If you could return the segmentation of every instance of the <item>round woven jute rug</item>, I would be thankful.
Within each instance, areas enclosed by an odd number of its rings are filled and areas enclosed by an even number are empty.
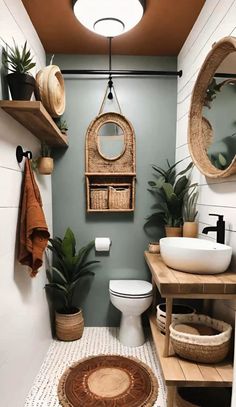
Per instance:
[[[117,355],[97,355],[99,356],[90,357],[80,360],[67,369],[62,376],[59,382],[58,389],[58,395],[61,405],[65,407],[148,407],[153,406],[158,394],[158,382],[155,376],[149,367],[137,359],[130,357],[125,357]]]

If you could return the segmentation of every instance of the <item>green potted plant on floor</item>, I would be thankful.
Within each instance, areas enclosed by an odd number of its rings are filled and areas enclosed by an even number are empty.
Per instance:
[[[76,294],[82,277],[95,275],[91,270],[91,266],[99,262],[92,260],[87,262],[87,258],[94,245],[94,240],[76,252],[76,241],[73,231],[68,227],[63,238],[55,237],[49,240],[48,248],[53,252],[53,264],[46,270],[48,283],[44,286],[55,311],[55,317],[56,335],[59,340],[69,341],[78,339],[83,335],[84,323],[82,311],[78,306],[78,300]]]
[[[30,100],[33,92],[35,88],[35,78],[30,74],[30,70],[35,67],[36,63],[33,62],[33,58],[29,49],[27,49],[27,41],[25,41],[24,45],[21,50],[13,39],[14,46],[11,46],[4,41],[5,47],[3,54],[3,64],[6,70],[11,72],[5,76],[11,93],[11,95],[13,100]]]
[[[156,197],[155,211],[147,219],[146,225],[155,223],[164,224],[167,237],[168,236],[181,236],[182,232],[183,218],[182,213],[184,198],[188,190],[197,184],[190,184],[189,178],[185,174],[191,170],[193,163],[189,163],[186,168],[176,174],[176,167],[182,160],[171,165],[167,159],[167,170],[155,165],[151,165],[155,173],[156,181],[149,181],[148,184],[152,188],[148,190]]]
[[[196,219],[198,212],[196,208],[198,197],[198,195],[197,186],[196,186],[189,191],[188,190],[188,194],[185,195],[183,205],[183,218],[184,222],[183,227],[183,236],[186,237],[197,237],[198,235],[198,223]]]

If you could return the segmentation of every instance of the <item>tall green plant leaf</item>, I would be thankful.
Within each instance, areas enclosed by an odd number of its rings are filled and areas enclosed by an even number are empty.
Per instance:
[[[174,191],[177,196],[179,196],[181,193],[186,187],[188,183],[188,178],[185,176],[183,176],[179,178],[176,183],[174,187]]]
[[[72,263],[72,257],[74,257],[75,253],[75,247],[76,245],[75,238],[74,234],[70,228],[67,228],[64,238],[61,245],[62,251],[64,255],[68,260],[70,259]]]

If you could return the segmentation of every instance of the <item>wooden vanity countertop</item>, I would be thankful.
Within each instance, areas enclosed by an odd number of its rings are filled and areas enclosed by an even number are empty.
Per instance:
[[[214,274],[204,275],[188,273],[175,270],[168,267],[163,261],[160,254],[153,254],[146,251],[145,254],[145,259],[152,274],[152,277],[157,286],[162,297],[187,298],[209,298],[236,299],[236,272],[229,270],[220,274]]]

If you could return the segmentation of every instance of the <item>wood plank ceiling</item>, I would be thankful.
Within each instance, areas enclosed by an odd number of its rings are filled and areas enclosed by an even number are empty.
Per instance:
[[[129,32],[113,39],[112,48],[112,54],[129,55],[148,55],[173,56],[178,54],[201,10],[206,0],[146,0],[146,10],[140,23]],[[71,0],[22,0],[43,45],[47,53],[84,54],[107,54],[107,39],[98,35],[94,34],[83,27],[75,17],[73,13]]]

